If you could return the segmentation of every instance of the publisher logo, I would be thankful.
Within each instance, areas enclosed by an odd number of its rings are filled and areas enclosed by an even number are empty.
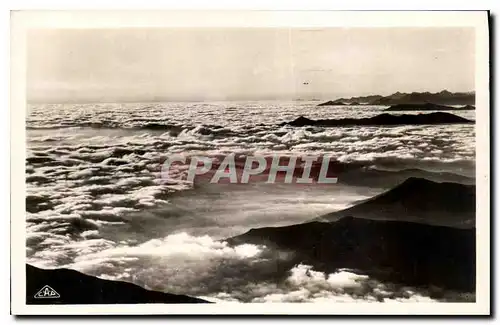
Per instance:
[[[44,287],[37,292],[34,296],[34,298],[40,299],[47,298],[60,298],[60,296],[54,289],[47,285],[44,286]]]

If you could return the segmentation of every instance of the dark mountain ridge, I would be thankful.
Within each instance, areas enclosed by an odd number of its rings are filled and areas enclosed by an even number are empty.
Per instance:
[[[392,220],[418,222],[433,225],[450,226],[460,228],[473,228],[475,224],[475,210],[476,196],[475,186],[445,182],[441,183],[419,178],[409,178],[401,184],[383,193],[349,208],[328,214],[318,218],[319,221],[335,221],[347,216],[379,220]]]
[[[397,221],[380,221],[349,217],[345,217],[335,222],[312,222],[290,226],[253,229],[242,235],[229,239],[230,244],[252,243],[266,245],[272,249],[293,252],[292,261],[287,261],[285,266],[277,262],[276,270],[283,270],[291,264],[298,264],[302,263],[313,266],[315,270],[331,273],[343,268],[351,269],[379,280],[407,285],[428,287],[435,286],[446,289],[470,292],[475,290],[475,229],[460,229]]]
[[[474,222],[468,224],[464,227],[455,227],[458,220],[475,220],[475,195],[474,186],[450,183],[437,183],[423,179],[411,178],[395,188],[348,209],[321,217],[316,221],[282,227],[272,227],[253,229],[244,234],[228,239],[231,245],[244,243],[261,244],[277,252],[287,252],[290,259],[276,262],[276,271],[285,273],[293,266],[301,263],[313,266],[315,270],[330,273],[346,268],[362,274],[366,274],[377,280],[426,288],[434,286],[447,290],[457,290],[461,292],[471,292],[475,290],[476,238]],[[446,209],[450,209],[447,218],[439,217]],[[420,214],[427,215],[427,219],[418,218]]]
[[[348,126],[362,125],[369,126],[392,125],[409,125],[432,124],[467,124],[474,123],[474,121],[449,113],[437,112],[422,114],[412,114],[394,115],[386,113],[367,118],[354,118],[332,119],[313,120],[302,116],[290,122],[281,123],[280,125],[287,125],[300,127],[303,126],[320,126],[325,127]]]

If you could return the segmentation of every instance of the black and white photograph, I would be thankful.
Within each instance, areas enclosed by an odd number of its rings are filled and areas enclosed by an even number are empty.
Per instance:
[[[259,20],[258,13],[198,13],[194,23],[180,23],[189,13],[170,20],[174,13],[155,13],[151,13],[150,24],[134,24],[130,14],[121,20],[111,13],[20,13],[12,19],[18,22],[18,43],[16,97],[11,108],[16,135],[12,147],[12,206],[12,276],[20,280],[13,285],[13,312],[35,314],[81,313],[75,306],[86,305],[85,313],[140,314],[140,307],[152,314],[203,313],[402,314],[402,308],[416,308],[416,314],[489,314],[489,146],[488,11],[455,12],[340,12],[296,14],[268,15]],[[48,17],[39,24],[29,17]]]

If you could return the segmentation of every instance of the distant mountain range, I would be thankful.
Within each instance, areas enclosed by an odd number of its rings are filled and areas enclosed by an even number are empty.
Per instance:
[[[374,95],[346,98],[341,98],[320,104],[317,106],[340,105],[385,105],[408,104],[420,104],[429,103],[445,105],[475,105],[475,92],[460,92],[454,93],[444,90],[438,93],[422,92],[403,93],[397,92],[388,96]]]
[[[384,111],[415,111],[413,110],[422,111],[445,111],[466,110],[475,110],[475,106],[469,105],[460,106],[460,107],[455,106],[451,106],[441,105],[429,103],[425,103],[421,104],[398,104],[392,105]]]

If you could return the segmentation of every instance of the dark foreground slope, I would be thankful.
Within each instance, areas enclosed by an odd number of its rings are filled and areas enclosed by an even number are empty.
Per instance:
[[[379,221],[349,217],[345,217],[335,223],[313,222],[283,227],[275,227],[255,229],[229,240],[231,244],[244,243],[264,244],[277,251],[293,252],[292,264],[304,263],[313,266],[316,271],[333,272],[341,268],[349,268],[370,276],[375,279],[407,285],[423,287],[437,286],[446,290],[456,290],[462,292],[471,292],[475,290],[475,229],[460,229],[406,222],[392,221]],[[287,261],[287,266],[276,265],[276,270],[288,268],[291,261]]]
[[[439,225],[463,228],[472,228],[475,224],[475,186],[444,182],[440,183],[420,178],[410,178],[401,184],[390,190],[347,209],[328,214],[319,218],[318,221],[334,221],[346,216],[382,220],[394,220],[418,222],[433,225]]]
[[[280,125],[287,125],[300,127],[303,126],[318,126],[327,127],[350,126],[360,125],[369,126],[394,125],[406,125],[437,124],[469,124],[475,122],[450,113],[438,112],[432,112],[434,113],[422,114],[412,114],[394,115],[386,113],[377,115],[373,117],[356,119],[354,118],[334,119],[312,120],[302,116],[290,122],[285,122]]]
[[[26,304],[122,304],[145,303],[207,303],[204,300],[182,295],[177,295],[147,290],[131,283],[101,279],[83,274],[74,270],[62,269],[45,270],[26,264]],[[35,298],[35,294],[46,285],[53,289],[59,294],[60,298]]]

